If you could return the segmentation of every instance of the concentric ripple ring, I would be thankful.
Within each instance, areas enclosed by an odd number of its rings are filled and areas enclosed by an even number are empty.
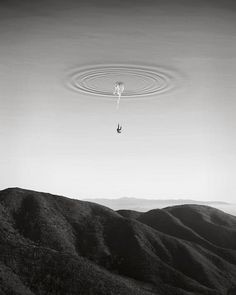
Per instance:
[[[117,64],[101,64],[103,65],[98,65],[76,68],[69,76],[67,83],[70,89],[86,94],[110,98],[114,98],[113,92],[115,83],[118,82],[123,82],[125,85],[125,89],[122,94],[122,98],[128,98],[126,99],[152,96],[167,93],[176,87],[176,73],[172,70],[162,67],[137,65]]]

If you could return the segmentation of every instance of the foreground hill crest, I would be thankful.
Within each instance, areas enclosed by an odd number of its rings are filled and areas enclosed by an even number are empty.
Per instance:
[[[162,295],[175,294],[204,294],[213,295],[233,294],[236,283],[236,217],[208,206],[194,205],[184,205],[152,210],[144,213],[127,210],[114,211],[106,207],[94,203],[70,199],[59,196],[16,188],[0,191],[0,294],[68,294],[158,294]]]

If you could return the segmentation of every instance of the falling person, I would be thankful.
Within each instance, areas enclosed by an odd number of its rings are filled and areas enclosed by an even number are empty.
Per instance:
[[[122,125],[121,127],[118,122],[117,132],[118,134],[121,133],[122,129]]]

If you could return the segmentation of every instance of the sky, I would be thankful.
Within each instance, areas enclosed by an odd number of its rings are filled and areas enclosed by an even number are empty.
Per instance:
[[[0,189],[19,187],[63,195],[74,198],[112,198],[125,197],[148,198],[189,198],[199,200],[218,200],[234,202],[236,190],[236,136],[236,99],[236,4],[229,0],[197,0],[160,0],[94,1],[56,0],[29,1],[3,0],[0,4],[0,174]],[[117,122],[116,101],[72,91],[67,86],[69,72],[88,65],[113,64],[149,65],[173,69],[179,84],[176,90],[148,98],[121,100],[119,112],[123,127],[122,134],[116,134]]]

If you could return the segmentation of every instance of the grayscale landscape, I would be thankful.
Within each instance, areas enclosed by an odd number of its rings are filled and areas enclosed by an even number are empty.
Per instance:
[[[0,0],[0,295],[236,295],[236,42],[236,0]]]

